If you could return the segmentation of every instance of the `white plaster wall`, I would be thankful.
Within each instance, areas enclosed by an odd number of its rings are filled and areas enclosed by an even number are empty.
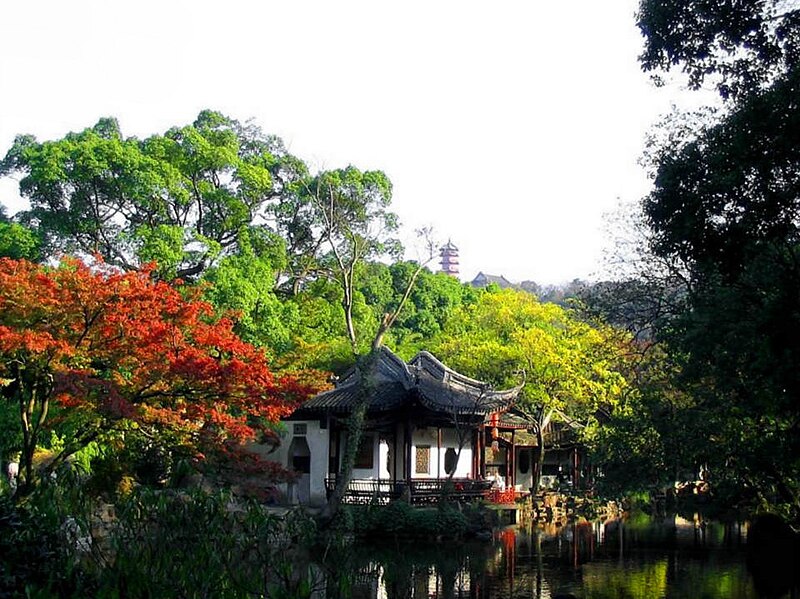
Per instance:
[[[438,433],[435,427],[416,429],[412,435],[412,448],[411,452],[412,468],[412,478],[448,478],[444,465],[444,459],[445,453],[448,448],[458,449],[458,438],[455,429],[442,429],[442,436],[441,447],[437,448],[437,439]],[[471,435],[466,441],[461,453],[454,477],[461,478],[468,478],[471,474],[472,457],[471,440]],[[429,473],[415,473],[416,446],[430,446],[430,456]]]
[[[457,478],[470,478],[472,470],[472,463],[473,453],[471,445],[472,441],[472,436],[471,432],[467,431],[463,446],[455,472],[453,476]],[[455,429],[443,429],[443,446],[441,452],[442,476],[447,476],[444,469],[444,455],[447,448],[451,447],[458,451],[458,437]]]
[[[515,460],[516,478],[517,483],[515,486],[515,490],[523,492],[529,492],[533,482],[533,456],[529,447],[517,448],[517,455]],[[524,473],[520,472],[519,467],[520,460],[519,456],[522,451],[528,451],[530,456],[528,472]]]
[[[379,478],[384,479],[388,479],[392,478],[391,474],[388,467],[389,447],[388,441],[385,439],[381,439],[379,443],[378,452],[378,456]]]
[[[323,504],[326,500],[325,479],[327,474],[329,455],[329,430],[320,428],[319,420],[302,421],[294,420],[284,422],[285,430],[281,436],[281,444],[274,453],[263,455],[267,459],[278,462],[285,467],[289,467],[288,453],[291,442],[294,437],[294,424],[306,424],[306,434],[296,436],[304,437],[309,447],[310,457],[310,504]],[[289,485],[283,483],[281,490],[287,498],[291,499]]]

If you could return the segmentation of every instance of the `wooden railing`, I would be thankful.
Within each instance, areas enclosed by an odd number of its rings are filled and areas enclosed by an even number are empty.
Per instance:
[[[402,496],[405,489],[405,482],[386,479],[352,479],[350,482],[343,498],[343,503],[354,504],[385,504]],[[329,498],[335,489],[336,481],[335,477],[325,479],[327,497]]]
[[[458,501],[470,501],[482,498],[488,498],[491,490],[492,481],[461,478],[452,479],[411,479],[410,484],[402,480],[376,479],[354,479],[350,481],[343,500],[350,504],[386,504],[405,495],[411,503],[416,505],[434,503],[446,494],[448,498]],[[336,478],[327,478],[325,482],[328,498],[332,493],[336,483]]]

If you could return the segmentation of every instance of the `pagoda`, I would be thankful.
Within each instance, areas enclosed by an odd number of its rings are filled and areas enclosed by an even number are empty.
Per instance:
[[[451,276],[458,278],[459,274],[459,250],[449,239],[447,243],[440,248],[440,263],[441,267],[440,271]]]

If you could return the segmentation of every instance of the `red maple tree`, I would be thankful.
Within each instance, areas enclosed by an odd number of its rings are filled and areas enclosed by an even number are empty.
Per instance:
[[[230,319],[215,317],[211,305],[198,299],[197,289],[152,280],[150,268],[121,274],[100,263],[90,268],[79,260],[67,259],[57,269],[17,260],[0,259],[0,380],[4,397],[18,405],[22,435],[22,468],[26,485],[33,480],[33,455],[38,442],[49,426],[48,415],[56,405],[59,414],[71,419],[70,437],[51,468],[124,419],[158,434],[168,434],[171,443],[189,447],[201,458],[213,451],[227,457],[285,415],[313,390],[293,377],[274,375],[263,352],[235,336]],[[253,458],[243,461],[251,468]]]

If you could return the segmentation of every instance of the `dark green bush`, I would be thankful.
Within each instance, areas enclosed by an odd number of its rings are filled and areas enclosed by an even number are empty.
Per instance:
[[[257,503],[236,501],[228,494],[188,493],[141,488],[116,504],[116,519],[99,519],[97,507],[88,501],[81,489],[63,480],[44,485],[19,505],[5,499],[0,505],[0,596],[71,597],[309,597],[314,584],[305,550],[313,544],[315,529],[313,521],[305,512],[292,511],[279,517]]]
[[[29,496],[15,500],[8,497],[0,498],[0,597],[13,596],[37,596],[41,597],[58,596],[94,596],[96,587],[95,582],[80,566],[76,560],[77,553],[86,547],[82,542],[85,537],[87,503],[76,493],[74,483],[65,472],[59,485],[50,480],[45,481]]]
[[[284,518],[270,513],[258,504],[234,502],[231,496],[223,493],[212,495],[201,493],[158,492],[141,490],[124,502],[118,508],[118,525],[112,538],[114,559],[112,567],[105,570],[102,576],[102,587],[125,595],[221,597],[264,596],[304,596],[311,585],[302,566],[305,559],[300,548],[310,546],[315,532],[313,521],[303,512],[289,512]]]
[[[461,537],[469,533],[472,527],[467,517],[455,505],[444,503],[438,507],[428,508],[414,507],[403,501],[395,501],[386,506],[355,506],[350,508],[354,524],[354,531],[357,535],[372,537],[415,537],[424,538],[441,537],[454,538]]]

